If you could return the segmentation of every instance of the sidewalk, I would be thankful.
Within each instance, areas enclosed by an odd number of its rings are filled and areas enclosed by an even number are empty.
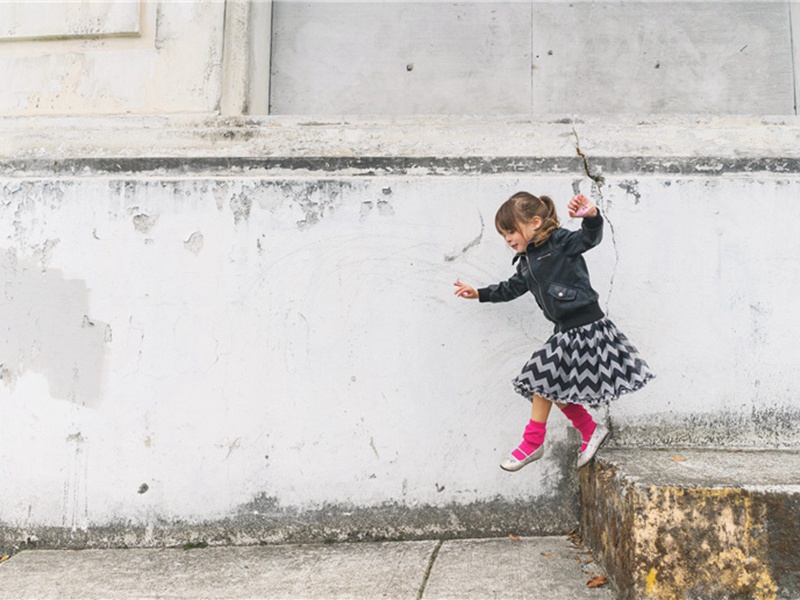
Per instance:
[[[586,584],[599,570],[588,553],[574,546],[567,537],[466,540],[207,548],[201,549],[44,551],[23,551],[0,565],[0,597],[4,600],[29,600],[272,599],[314,600],[335,598],[362,599],[485,599],[612,600],[613,593],[608,584],[592,590]]]

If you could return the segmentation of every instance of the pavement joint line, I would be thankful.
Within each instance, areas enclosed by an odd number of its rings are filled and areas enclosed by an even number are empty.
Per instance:
[[[445,540],[439,540],[432,551],[417,594],[416,600],[422,600],[424,596],[426,586],[439,552]]]

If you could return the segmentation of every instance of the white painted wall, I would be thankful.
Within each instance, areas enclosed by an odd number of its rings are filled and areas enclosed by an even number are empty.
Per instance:
[[[121,175],[78,169],[75,174],[6,167],[0,186],[0,236],[4,287],[0,310],[6,316],[0,352],[4,444],[0,448],[0,476],[10,490],[0,508],[0,523],[19,532],[49,527],[83,530],[123,523],[125,528],[220,522],[263,496],[290,510],[323,510],[327,506],[377,509],[388,504],[453,510],[495,500],[535,502],[561,501],[573,448],[566,444],[566,420],[554,413],[546,458],[516,475],[505,474],[497,466],[502,455],[516,445],[529,405],[512,391],[509,381],[551,331],[530,297],[493,307],[452,297],[454,279],[486,285],[511,275],[511,255],[491,225],[497,205],[519,188],[553,195],[562,210],[576,183],[597,199],[609,220],[605,242],[587,256],[604,308],[639,347],[659,377],[649,387],[611,407],[618,442],[797,447],[797,352],[790,324],[800,283],[795,270],[798,174],[735,171],[673,176],[668,165],[656,174],[609,172],[599,193],[576,171],[433,176],[428,169],[371,175],[361,172],[155,172]],[[614,138],[578,124],[587,149]],[[563,133],[547,137],[552,147],[569,142],[571,125],[559,124]],[[760,139],[761,125],[753,125],[751,139]]]
[[[6,240],[4,315],[32,332],[7,337],[3,349],[4,479],[18,490],[0,510],[4,524],[87,525],[118,520],[218,518],[265,492],[285,505],[306,508],[332,502],[363,506],[389,501],[434,504],[530,495],[531,477],[511,479],[495,466],[515,437],[527,409],[507,385],[529,345],[542,338],[541,324],[511,306],[477,317],[478,306],[455,302],[449,295],[453,277],[487,275],[485,260],[501,275],[510,256],[488,238],[469,259],[446,260],[477,235],[505,185],[458,181],[335,178],[331,180],[190,179],[125,182],[105,179],[3,182],[2,238]],[[549,460],[536,467],[538,494],[547,493],[558,474]],[[151,488],[145,496],[136,493],[143,482]],[[453,221],[448,215],[464,213],[470,217]]]

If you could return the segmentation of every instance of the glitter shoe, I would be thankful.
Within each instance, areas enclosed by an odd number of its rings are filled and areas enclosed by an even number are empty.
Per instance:
[[[577,468],[580,469],[591,461],[597,451],[609,434],[609,430],[602,424],[598,423],[585,449],[579,453],[577,464]]]
[[[520,460],[510,454],[501,462],[500,467],[507,471],[513,472],[519,470],[528,464],[541,458],[544,453],[544,446],[542,444],[531,453],[531,454]]]

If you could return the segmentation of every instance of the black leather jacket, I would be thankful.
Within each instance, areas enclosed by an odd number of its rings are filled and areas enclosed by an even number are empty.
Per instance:
[[[516,273],[506,281],[477,290],[480,302],[505,302],[515,299],[528,291],[532,293],[547,319],[554,323],[556,332],[588,324],[605,316],[598,303],[598,295],[591,285],[588,270],[582,253],[599,244],[602,238],[603,219],[599,212],[596,217],[583,218],[580,230],[574,231],[558,228],[553,231],[547,241],[537,247],[530,243],[525,252],[516,254],[512,264],[516,262]]]

